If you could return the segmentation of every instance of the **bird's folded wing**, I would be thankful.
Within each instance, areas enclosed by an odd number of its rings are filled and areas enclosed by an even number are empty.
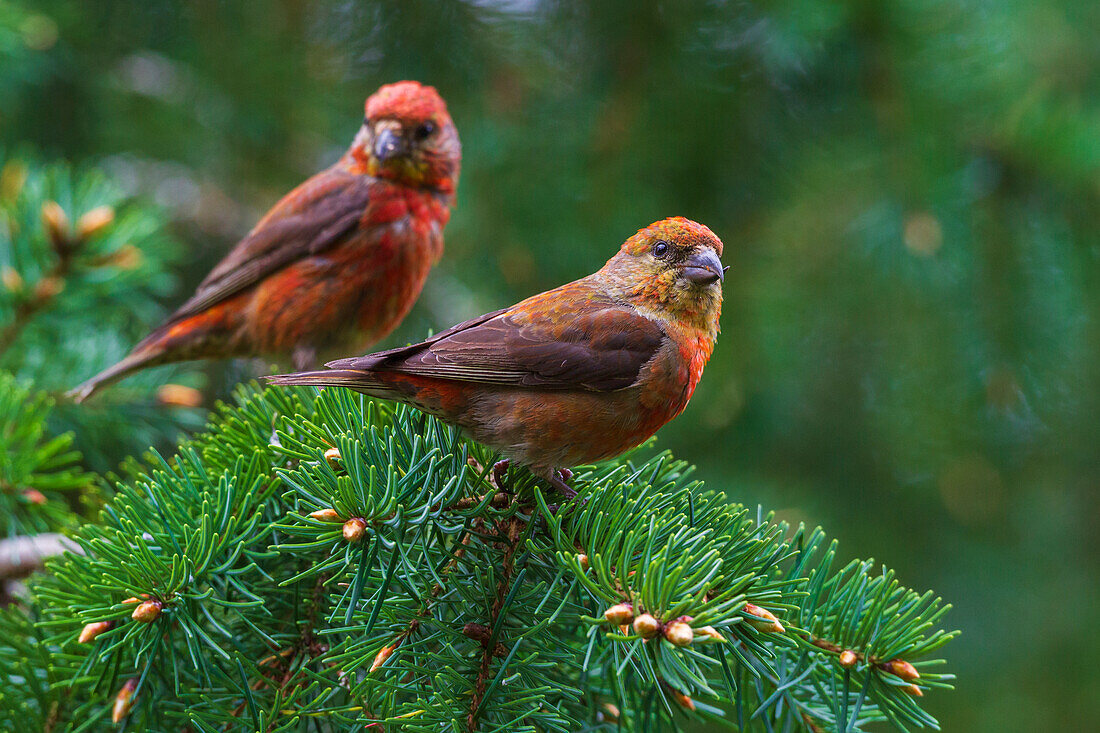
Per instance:
[[[488,314],[445,331],[426,342],[358,358],[344,359],[328,364],[334,368],[385,371],[445,379],[549,389],[582,389],[607,392],[634,385],[643,366],[655,355],[666,337],[660,325],[627,306],[611,303],[591,302],[574,312],[559,307],[553,309],[553,317],[534,309],[514,309]]]
[[[358,225],[369,203],[370,178],[327,172],[309,179],[285,197],[208,275],[198,287],[194,295],[170,316],[169,323],[189,317],[233,296],[301,258],[324,251],[347,236]]]

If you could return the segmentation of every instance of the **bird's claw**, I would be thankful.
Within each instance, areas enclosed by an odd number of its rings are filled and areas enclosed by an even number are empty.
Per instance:
[[[510,459],[503,459],[496,462],[492,467],[492,482],[497,489],[501,491],[508,491],[507,473],[510,465]]]
[[[569,469],[560,469],[552,474],[550,481],[551,485],[562,494],[564,495],[567,500],[571,500],[578,494],[575,490],[571,488],[567,482],[571,480],[573,476],[573,472]]]

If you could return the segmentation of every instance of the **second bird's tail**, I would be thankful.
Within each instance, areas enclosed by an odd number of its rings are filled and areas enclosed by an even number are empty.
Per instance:
[[[74,402],[81,403],[103,388],[115,382],[132,373],[157,364],[163,360],[163,353],[159,351],[150,351],[133,352],[114,365],[97,374],[66,393]]]

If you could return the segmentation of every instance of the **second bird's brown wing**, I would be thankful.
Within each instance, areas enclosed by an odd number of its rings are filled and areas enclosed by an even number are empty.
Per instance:
[[[666,337],[660,325],[627,306],[596,298],[587,298],[576,308],[568,308],[569,302],[545,298],[530,305],[491,313],[453,327],[424,342],[356,358],[338,360],[327,365],[333,368],[395,372],[436,378],[548,389],[584,389],[594,391],[612,391],[634,385],[643,366],[656,354]]]
[[[201,282],[194,295],[170,316],[167,323],[174,323],[201,312],[257,283],[269,275],[301,258],[321,252],[337,243],[358,226],[369,203],[371,178],[330,170],[313,177],[285,196],[273,209]]]

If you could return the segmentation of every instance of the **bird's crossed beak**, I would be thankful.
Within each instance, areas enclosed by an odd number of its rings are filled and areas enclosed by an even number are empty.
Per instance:
[[[376,131],[373,147],[374,157],[382,162],[398,157],[404,156],[408,151],[407,145],[399,127],[384,127]]]
[[[707,285],[724,280],[725,269],[716,253],[710,249],[704,249],[691,255],[683,264],[682,273],[691,282],[702,285]]]

